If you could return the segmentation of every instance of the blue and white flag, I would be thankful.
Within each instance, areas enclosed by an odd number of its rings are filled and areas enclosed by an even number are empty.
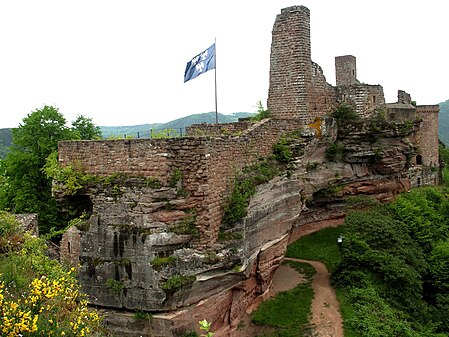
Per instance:
[[[208,70],[215,69],[216,64],[215,51],[215,43],[208,48],[208,49],[197,55],[190,61],[187,64],[184,76],[184,82],[188,81],[195,78],[203,73],[207,72]]]

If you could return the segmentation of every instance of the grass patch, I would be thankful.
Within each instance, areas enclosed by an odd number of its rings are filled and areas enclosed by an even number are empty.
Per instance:
[[[343,225],[336,228],[332,227],[323,229],[310,235],[305,236],[288,246],[286,254],[286,257],[316,260],[323,262],[331,273],[336,269],[339,264],[341,259],[339,249],[337,243],[337,239],[344,229]]]
[[[279,293],[273,298],[263,302],[255,312],[251,316],[253,323],[260,325],[265,325],[276,328],[272,336],[285,337],[301,336],[308,330],[308,320],[311,310],[311,304],[313,297],[313,291],[311,287],[311,279],[314,273],[314,269],[308,264],[301,263],[288,260],[287,264],[306,276],[308,281],[297,286],[293,289]]]

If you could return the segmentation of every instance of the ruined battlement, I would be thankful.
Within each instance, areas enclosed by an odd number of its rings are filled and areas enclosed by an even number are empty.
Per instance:
[[[157,179],[164,185],[168,185],[175,171],[179,171],[182,176],[182,188],[186,190],[189,199],[196,210],[201,245],[210,246],[217,240],[219,228],[224,211],[223,206],[232,186],[236,172],[260,158],[269,155],[272,150],[272,145],[285,133],[296,129],[303,125],[298,121],[293,121],[273,119],[266,119],[247,128],[241,135],[235,136],[207,137],[194,137],[163,139],[141,139],[97,141],[64,141],[59,143],[59,161],[62,166],[72,165],[81,167],[84,172],[101,176],[105,176],[120,173],[130,176],[143,177],[149,177]]]
[[[270,79],[267,106],[271,113],[271,117],[258,122],[244,122],[216,125],[199,124],[188,127],[186,138],[82,141],[59,142],[59,161],[62,166],[71,165],[93,175],[108,176],[120,173],[126,175],[122,181],[85,187],[73,200],[80,196],[89,202],[91,217],[82,229],[71,228],[63,237],[60,256],[68,260],[81,263],[79,276],[82,288],[92,299],[92,303],[105,307],[148,311],[156,314],[140,332],[132,331],[131,335],[172,337],[195,328],[199,317],[213,322],[217,336],[231,336],[237,329],[242,315],[268,292],[274,272],[282,261],[291,233],[303,225],[312,226],[316,220],[326,221],[326,215],[317,216],[310,204],[316,207],[350,195],[365,194],[386,202],[411,186],[431,185],[437,183],[438,149],[438,106],[413,106],[409,93],[398,91],[398,102],[386,105],[382,86],[365,84],[357,80],[356,58],[350,54],[335,58],[337,83],[334,87],[327,82],[321,67],[311,60],[310,33],[310,12],[305,6],[292,6],[282,10],[275,20],[270,60]],[[233,224],[222,224],[224,210],[237,178],[245,168],[273,154],[273,145],[281,139],[280,148],[291,156],[285,171],[268,182],[257,186],[254,195],[250,198],[246,216]],[[361,119],[347,122],[342,129],[330,115],[341,102],[352,106]],[[324,202],[318,195],[337,184],[344,188]],[[344,149],[331,160],[325,153],[332,143]],[[123,289],[114,293],[108,286],[108,280],[120,284]],[[174,278],[184,281],[180,287],[169,287]],[[219,241],[219,231],[229,237]],[[345,215],[339,212],[335,215],[341,220]]]

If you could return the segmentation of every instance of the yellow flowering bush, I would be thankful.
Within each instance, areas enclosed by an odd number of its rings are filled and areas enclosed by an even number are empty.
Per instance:
[[[67,271],[58,261],[49,259],[46,253],[47,248],[44,240],[36,238],[22,231],[12,216],[5,212],[0,212],[0,337],[37,336],[100,336],[104,335],[100,325],[100,320],[97,312],[88,308],[86,295],[82,294],[74,274],[74,269]],[[14,245],[7,245],[15,235],[19,238]]]
[[[44,276],[33,279],[25,293],[20,296],[14,295],[8,291],[4,283],[0,280],[0,336],[14,337],[22,335],[27,336],[87,336],[100,331],[99,317],[97,313],[88,309],[85,295],[79,292],[79,288],[73,275],[73,269],[57,280],[50,280]]]

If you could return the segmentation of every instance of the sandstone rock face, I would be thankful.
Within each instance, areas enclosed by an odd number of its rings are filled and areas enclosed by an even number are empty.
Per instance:
[[[298,130],[285,138],[293,156],[288,170],[267,183],[258,186],[255,195],[251,197],[246,216],[230,228],[221,228],[230,237],[209,247],[199,244],[195,204],[191,197],[182,193],[182,185],[148,187],[144,178],[126,177],[86,188],[83,193],[91,200],[92,215],[82,230],[76,232],[80,237],[80,280],[83,291],[89,294],[92,304],[118,309],[150,311],[157,317],[156,323],[145,323],[139,329],[139,335],[155,336],[158,328],[160,336],[175,336],[196,328],[197,322],[202,319],[212,321],[218,336],[234,335],[243,314],[255,308],[267,295],[274,272],[280,264],[292,233],[311,230],[328,222],[339,224],[345,216],[342,206],[346,197],[354,195],[369,195],[383,201],[391,200],[397,193],[409,189],[412,183],[423,171],[410,160],[417,151],[410,139],[416,131],[417,125],[388,123],[378,128],[374,139],[369,121],[345,125],[344,132],[340,132],[333,118],[325,118]],[[127,318],[116,311],[109,323],[122,325],[124,336],[129,329]],[[328,150],[333,144],[338,144],[340,153],[338,157],[329,159]]]

